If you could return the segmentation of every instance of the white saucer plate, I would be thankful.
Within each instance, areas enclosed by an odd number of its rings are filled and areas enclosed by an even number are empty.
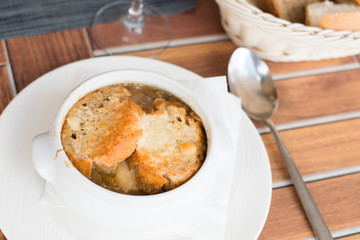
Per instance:
[[[23,239],[32,240],[69,240],[74,238],[70,236],[57,224],[50,217],[45,208],[41,207],[40,199],[44,186],[44,181],[36,172],[32,163],[31,154],[31,140],[38,134],[48,131],[58,109],[64,98],[76,84],[77,75],[81,69],[92,69],[88,77],[97,73],[118,69],[141,69],[154,71],[177,80],[199,79],[201,76],[180,67],[167,63],[151,59],[132,57],[115,57],[107,57],[93,58],[72,63],[53,70],[39,78],[19,93],[10,103],[0,117],[0,228],[9,240],[19,240]],[[237,159],[235,167],[239,171],[234,177],[232,196],[229,206],[229,213],[227,225],[226,239],[257,239],[265,223],[269,210],[271,198],[271,172],[268,157],[262,141],[256,129],[244,112],[239,145],[236,150]]]

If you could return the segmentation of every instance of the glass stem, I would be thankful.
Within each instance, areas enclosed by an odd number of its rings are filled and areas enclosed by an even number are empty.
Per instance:
[[[131,6],[130,7],[128,11],[128,14],[133,17],[139,17],[143,16],[143,0],[132,0]]]
[[[145,24],[143,12],[143,9],[144,5],[143,0],[132,0],[130,8],[128,9],[128,13],[125,18],[122,19],[122,22],[127,29],[133,33],[140,34],[141,34]]]

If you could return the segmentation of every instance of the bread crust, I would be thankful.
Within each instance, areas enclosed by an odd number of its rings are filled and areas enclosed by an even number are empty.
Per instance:
[[[197,117],[188,115],[184,108],[162,99],[155,100],[156,111],[152,114],[148,114],[145,116],[147,124],[143,138],[140,140],[137,149],[128,164],[137,169],[139,178],[143,185],[143,191],[151,194],[163,190],[170,190],[182,184],[188,180],[196,173],[203,163],[206,149],[206,137],[202,128],[201,122],[199,122]]]
[[[142,137],[143,133],[141,117],[143,113],[139,106],[128,97],[121,105],[120,108],[115,111],[110,118],[106,119],[98,124],[99,128],[107,128],[108,135],[106,141],[100,142],[99,143],[90,155],[94,162],[105,169],[108,168],[115,163],[123,161],[133,153],[137,145],[138,140]]]
[[[305,9],[308,4],[316,2],[320,2],[322,0],[273,0],[273,3],[275,11],[277,16],[281,18],[289,21],[295,23],[305,23]]]
[[[200,117],[193,112],[187,105],[167,93],[161,92],[154,96],[162,96],[147,98],[154,93],[145,88],[142,93],[140,87],[128,85],[129,89],[138,89],[130,93],[123,85],[105,87],[88,94],[74,105],[66,116],[62,131],[62,142],[66,153],[73,164],[84,176],[106,188],[124,193],[137,194],[152,194],[172,189],[182,184],[191,178],[200,168],[205,158],[207,146],[207,141]],[[135,91],[140,91],[143,95],[135,95]],[[140,104],[135,103],[130,97]]]
[[[359,6],[348,0],[338,0],[337,3],[326,1],[307,5],[306,12],[306,25],[311,26],[320,27],[326,29],[341,30],[356,31],[358,30],[359,22],[360,6]]]
[[[275,15],[273,16],[277,16],[277,12],[275,10],[273,0],[248,0],[249,3],[257,7],[263,11]]]
[[[127,97],[128,91],[122,87],[108,87],[87,95],[75,104],[66,116],[62,131],[62,142],[66,153],[73,164],[82,174],[89,178],[91,175],[91,170],[94,164],[98,165],[105,173],[115,169],[115,163],[123,161],[131,155],[134,151],[138,141],[142,135],[142,126],[141,117],[143,113],[141,109],[137,104]],[[106,100],[110,95],[113,96],[111,100]]]
[[[72,163],[77,170],[81,173],[87,178],[90,178],[91,176],[93,165],[93,161],[90,159],[89,158],[79,159],[72,155],[68,158],[72,159]]]
[[[321,28],[327,29],[331,29],[341,31],[360,31],[360,11],[358,12],[347,12],[335,13],[325,14],[321,19],[319,24]]]

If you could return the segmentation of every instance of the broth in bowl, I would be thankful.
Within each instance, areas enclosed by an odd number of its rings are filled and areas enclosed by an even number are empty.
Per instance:
[[[135,195],[154,194],[174,189],[189,180],[200,168],[204,161],[207,149],[207,139],[201,119],[191,108],[178,98],[166,91],[153,87],[140,84],[126,83],[103,87],[86,95],[74,104],[65,117],[61,133],[61,140],[65,153],[76,168],[86,177],[95,183],[105,188],[116,192]]]

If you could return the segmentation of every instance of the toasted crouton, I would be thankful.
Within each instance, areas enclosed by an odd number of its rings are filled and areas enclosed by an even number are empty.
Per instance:
[[[165,101],[156,100],[155,103],[158,109],[152,114],[147,114],[144,118],[146,125],[142,139],[140,140],[135,152],[130,161],[129,164],[137,169],[139,178],[143,185],[143,190],[148,193],[155,193],[164,188],[164,190],[170,190],[184,183],[196,173],[203,163],[206,147],[206,137],[202,129],[202,125],[197,119],[187,115],[184,108],[172,104]]]
[[[62,142],[66,153],[73,164],[84,176],[90,177],[93,164],[97,165],[106,172],[116,169],[114,163],[123,161],[133,153],[138,141],[142,135],[142,128],[141,117],[143,113],[139,106],[127,97],[128,91],[120,85],[106,87],[85,96],[76,103],[69,112],[65,119],[62,131]]]

